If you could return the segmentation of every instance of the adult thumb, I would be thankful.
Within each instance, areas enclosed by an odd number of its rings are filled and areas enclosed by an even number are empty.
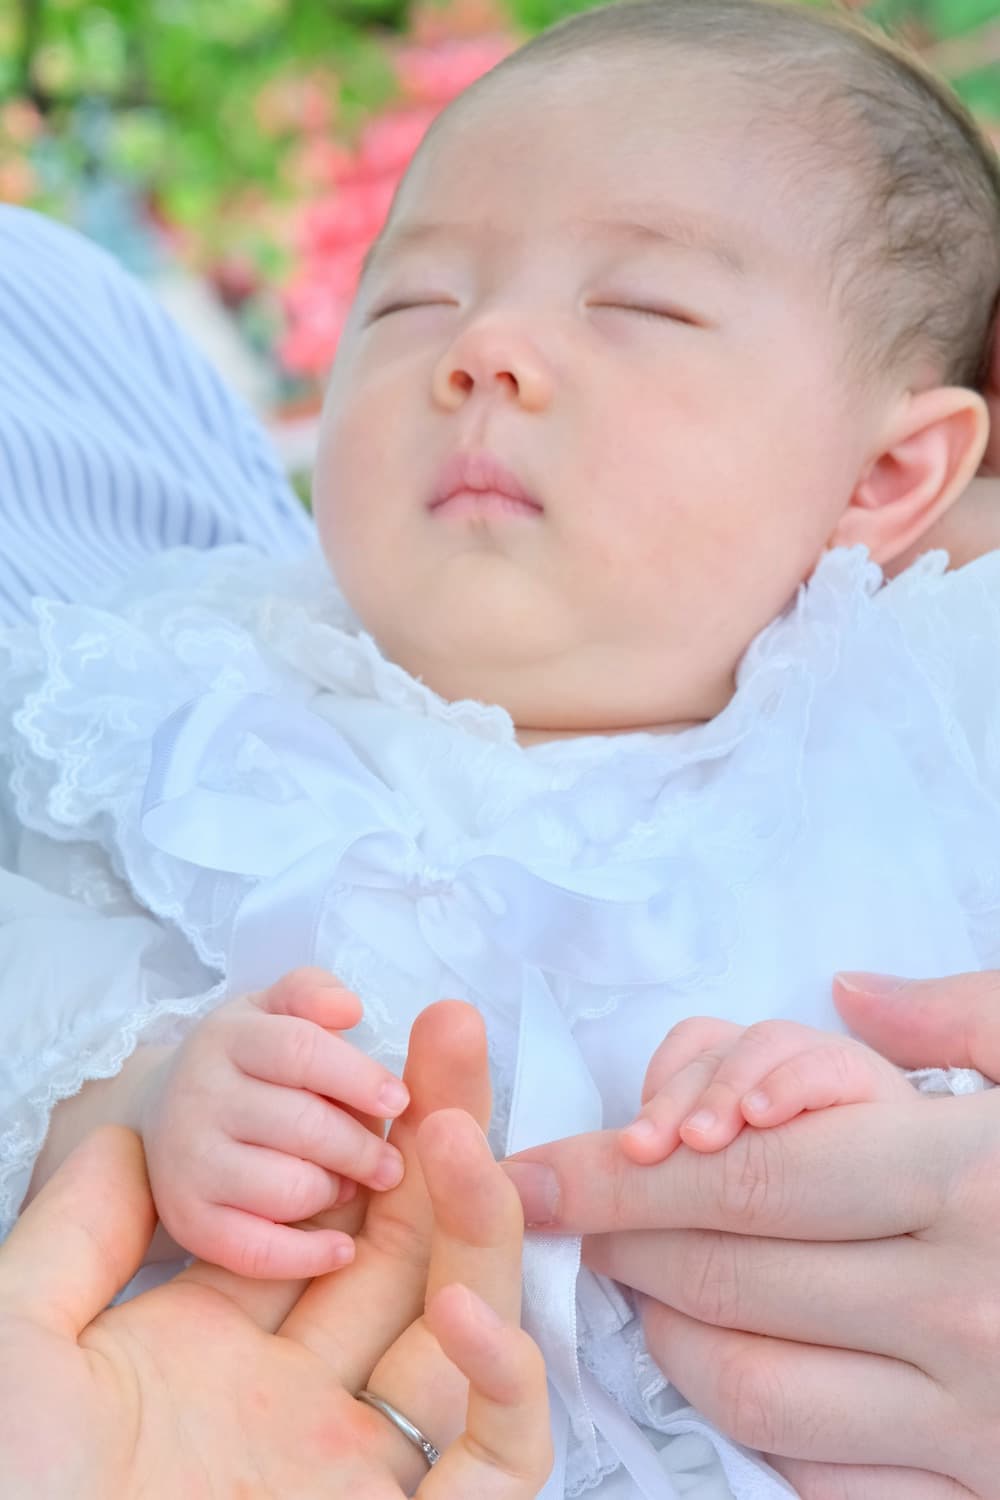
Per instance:
[[[0,1251],[0,1313],[10,1312],[62,1336],[75,1339],[139,1269],[155,1228],[156,1214],[148,1183],[141,1143],[135,1134],[121,1127],[106,1127],[89,1136],[64,1162],[23,1213]]]
[[[976,1069],[994,1081],[1000,1079],[1000,971],[987,971],[931,980],[910,980],[864,973],[841,973],[834,978],[833,997],[837,1009],[851,1030],[869,1045],[903,1068],[960,1067]]]

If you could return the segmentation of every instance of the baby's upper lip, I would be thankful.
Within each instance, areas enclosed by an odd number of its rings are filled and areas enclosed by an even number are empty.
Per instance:
[[[526,490],[516,475],[493,454],[485,450],[456,452],[445,463],[437,480],[429,506],[432,510],[462,491],[495,492],[542,510],[542,504]]]

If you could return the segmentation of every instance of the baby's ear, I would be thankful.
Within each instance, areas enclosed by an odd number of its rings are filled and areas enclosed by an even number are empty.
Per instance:
[[[888,420],[879,451],[860,478],[849,503],[830,538],[829,546],[865,545],[875,561],[884,566],[913,546],[960,496],[977,471],[988,438],[989,420],[985,400],[974,391],[956,387],[939,387],[904,396]]]

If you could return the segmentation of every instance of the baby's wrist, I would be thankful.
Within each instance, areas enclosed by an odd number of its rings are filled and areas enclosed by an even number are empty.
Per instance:
[[[131,1060],[133,1066],[129,1092],[122,1105],[127,1116],[121,1122],[138,1133],[145,1145],[153,1117],[153,1107],[160,1094],[163,1082],[176,1052],[176,1046],[139,1047]]]

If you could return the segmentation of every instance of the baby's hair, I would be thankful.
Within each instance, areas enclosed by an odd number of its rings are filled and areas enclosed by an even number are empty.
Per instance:
[[[527,43],[472,89],[473,95],[514,70],[537,67],[547,72],[562,61],[607,56],[615,49],[649,66],[656,47],[723,64],[726,85],[737,83],[752,103],[755,125],[774,132],[775,149],[803,187],[803,218],[821,203],[820,188],[830,189],[814,230],[829,269],[829,294],[844,314],[847,360],[851,375],[863,384],[892,376],[984,389],[988,372],[991,335],[1000,297],[1000,166],[996,153],[960,100],[908,49],[861,20],[777,0],[628,0],[570,17]]]

